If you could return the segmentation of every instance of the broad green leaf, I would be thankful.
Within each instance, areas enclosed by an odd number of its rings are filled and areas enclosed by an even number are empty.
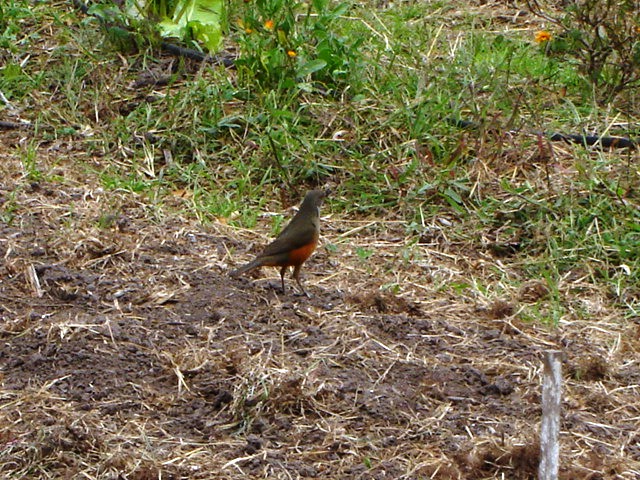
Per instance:
[[[315,59],[317,60],[312,60],[303,64],[299,67],[297,71],[297,76],[304,77],[320,70],[324,68],[327,64],[326,60]]]
[[[332,16],[336,17],[336,18],[341,16],[348,12],[351,7],[352,6],[348,3],[344,3],[340,4],[331,12]]]
[[[171,18],[166,17],[159,24],[161,34],[165,37],[171,37],[185,39],[191,33],[195,39],[204,44],[210,52],[216,51],[220,48],[222,40],[222,30],[221,21],[223,13],[223,0],[182,0],[178,2]]]

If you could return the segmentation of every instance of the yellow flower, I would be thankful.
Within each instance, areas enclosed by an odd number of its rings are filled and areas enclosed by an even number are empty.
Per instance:
[[[551,33],[547,31],[543,30],[536,32],[535,37],[535,39],[534,37],[536,43],[542,43],[550,41],[552,37]]]
[[[297,55],[297,53],[293,50],[287,50],[287,55],[291,58],[295,58]]]
[[[274,26],[274,24],[273,20],[269,19],[264,22],[264,28],[268,30],[273,30]]]

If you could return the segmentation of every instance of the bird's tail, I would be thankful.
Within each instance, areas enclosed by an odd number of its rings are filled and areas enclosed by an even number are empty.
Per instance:
[[[242,274],[251,270],[259,267],[263,265],[262,261],[260,259],[256,259],[251,262],[244,265],[230,272],[229,275],[233,277]]]

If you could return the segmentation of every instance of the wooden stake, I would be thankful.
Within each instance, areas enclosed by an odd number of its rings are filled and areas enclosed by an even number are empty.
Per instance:
[[[540,437],[541,459],[539,467],[539,480],[557,480],[559,467],[559,439],[562,387],[561,362],[561,351],[550,350],[545,352],[543,361],[544,365],[542,393],[542,417]]]

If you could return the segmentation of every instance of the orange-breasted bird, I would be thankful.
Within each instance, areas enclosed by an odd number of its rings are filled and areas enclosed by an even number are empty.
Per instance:
[[[264,251],[251,262],[231,272],[230,276],[235,276],[263,266],[273,266],[280,267],[283,294],[285,290],[284,278],[288,267],[294,267],[292,276],[295,280],[304,294],[309,297],[300,280],[300,272],[302,264],[309,258],[314,251],[318,243],[320,231],[320,207],[326,195],[323,190],[312,190],[307,193],[297,213],[274,241],[265,247]]]

